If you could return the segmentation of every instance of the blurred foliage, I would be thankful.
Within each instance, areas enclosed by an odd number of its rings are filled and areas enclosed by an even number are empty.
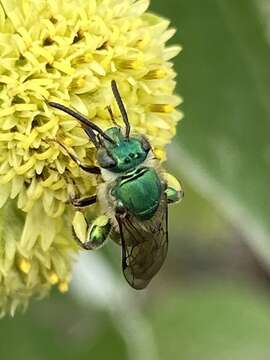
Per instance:
[[[179,74],[177,91],[183,95],[185,119],[179,126],[178,139],[180,146],[188,156],[189,162],[181,160],[181,153],[176,153],[173,158],[176,166],[186,182],[190,180],[202,191],[211,197],[217,207],[225,211],[245,233],[247,238],[251,237],[250,244],[263,258],[270,262],[270,245],[268,238],[270,233],[268,188],[270,179],[269,168],[269,106],[269,86],[270,70],[266,34],[254,0],[208,0],[201,2],[194,0],[170,0],[165,2],[155,0],[152,4],[152,9],[167,16],[178,31],[172,41],[183,44],[184,51],[176,60],[176,66]],[[199,176],[194,177],[194,164],[198,165]]]
[[[190,360],[226,360],[231,359],[240,360],[264,360],[269,358],[269,314],[268,297],[263,292],[259,294],[258,289],[234,282],[223,282],[223,285],[214,280],[213,282],[192,284],[184,289],[173,291],[169,297],[161,295],[149,312],[150,321],[153,325],[160,351],[160,359],[167,360],[179,359]]]
[[[242,360],[266,360],[269,356],[269,317],[268,294],[254,284],[253,288],[242,282],[221,282],[213,279],[204,283],[193,282],[189,285],[169,292],[164,291],[147,303],[145,311],[147,318],[153,327],[159,351],[159,358],[163,360],[183,359],[188,360],[226,360],[231,359]],[[67,296],[54,295],[51,299],[33,305],[25,315],[17,315],[15,320],[6,318],[1,320],[0,335],[1,340],[0,353],[0,358],[12,360],[21,359],[34,360],[83,359],[112,360],[128,360],[127,354],[124,343],[107,313],[103,313],[96,309],[83,310],[79,307]]]
[[[270,243],[261,234],[270,234],[268,187],[269,183],[269,133],[268,129],[269,113],[269,78],[268,49],[264,29],[254,1],[250,0],[166,0],[152,0],[151,9],[171,19],[178,32],[171,42],[183,44],[184,51],[176,60],[178,75],[178,91],[184,98],[184,120],[179,126],[178,135],[171,149],[173,159],[168,165],[171,172],[176,172],[183,181],[186,195],[182,205],[170,208],[170,246],[168,259],[163,269],[150,286],[147,293],[133,293],[134,301],[143,306],[146,318],[153,327],[160,360],[180,359],[189,360],[228,360],[264,360],[269,358],[269,307],[266,299],[269,295],[269,281],[240,241],[244,240],[266,260],[270,259]],[[91,305],[87,311],[78,306],[70,296],[55,296],[45,301],[34,304],[25,315],[17,315],[15,319],[2,319],[0,329],[0,357],[15,360],[22,357],[28,360],[57,359],[128,359],[126,345],[110,316]],[[103,251],[108,260],[119,273],[120,253],[116,245]],[[234,223],[232,227],[217,208],[223,210]],[[182,161],[181,154],[187,155],[188,161]],[[254,223],[260,231],[255,237]],[[194,176],[193,169],[199,170],[199,176]],[[239,235],[239,228],[245,235]]]
[[[1,320],[0,333],[1,344],[0,349],[0,358],[12,360],[22,359],[33,360],[54,360],[65,359],[69,360],[73,359],[88,360],[92,358],[97,359],[113,359],[112,354],[116,354],[122,359],[127,358],[126,354],[125,345],[121,337],[107,313],[94,308],[90,308],[86,311],[77,305],[71,297],[67,296],[62,296],[55,293],[52,297],[40,302],[33,303],[31,307],[25,315],[17,314],[15,319],[5,318]]]

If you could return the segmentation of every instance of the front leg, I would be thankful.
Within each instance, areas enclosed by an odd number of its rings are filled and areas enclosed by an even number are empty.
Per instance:
[[[67,146],[57,140],[51,140],[53,141],[63,148],[68,155],[81,169],[88,173],[100,175],[101,173],[101,171],[99,167],[91,165],[86,164],[82,162],[72,150],[67,148]]]
[[[75,240],[81,248],[88,250],[95,250],[103,246],[109,235],[112,227],[110,221],[108,217],[104,215],[97,217],[92,223],[88,221],[82,212],[76,211],[72,224],[73,235]]]
[[[184,195],[184,192],[180,183],[174,176],[168,173],[165,173],[164,176],[165,182],[166,180],[167,186],[165,191],[167,198],[168,205],[169,204],[179,202],[183,199]]]

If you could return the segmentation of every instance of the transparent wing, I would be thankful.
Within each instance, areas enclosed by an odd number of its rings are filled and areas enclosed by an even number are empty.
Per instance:
[[[117,218],[120,232],[122,248],[122,267],[124,275],[128,283],[135,289],[141,289],[145,288],[152,278],[160,269],[166,257],[168,248],[168,233],[167,229],[168,225],[168,215],[167,200],[165,196],[161,200],[159,207],[154,216],[149,220],[141,221],[129,213],[123,218]]]

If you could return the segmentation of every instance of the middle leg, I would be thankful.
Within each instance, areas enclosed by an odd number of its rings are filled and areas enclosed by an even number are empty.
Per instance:
[[[79,198],[73,197],[70,198],[70,200],[73,206],[77,208],[81,208],[91,206],[89,205],[95,204],[97,200],[97,196],[95,195],[91,195],[93,196]]]

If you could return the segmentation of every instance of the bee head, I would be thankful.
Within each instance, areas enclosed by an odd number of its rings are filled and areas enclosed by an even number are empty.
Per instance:
[[[112,91],[120,111],[125,127],[122,132],[120,126],[115,122],[110,105],[108,108],[112,121],[117,125],[105,131],[104,131],[96,124],[81,114],[61,104],[53,102],[48,102],[49,105],[70,115],[77,119],[81,124],[84,130],[97,149],[97,161],[100,167],[116,173],[124,172],[134,168],[140,164],[146,159],[147,155],[151,148],[150,144],[147,139],[143,136],[130,137],[130,125],[125,107],[123,103],[115,81],[112,80],[111,85]]]
[[[109,142],[105,140],[102,147],[99,148],[97,152],[97,160],[100,167],[104,168],[116,173],[124,172],[132,169],[136,167],[143,162],[146,158],[148,153],[151,148],[150,144],[146,138],[142,136],[130,137],[128,138],[123,135],[119,127],[114,127],[109,129],[105,132],[112,140],[113,138],[114,143]]]

